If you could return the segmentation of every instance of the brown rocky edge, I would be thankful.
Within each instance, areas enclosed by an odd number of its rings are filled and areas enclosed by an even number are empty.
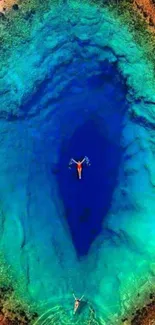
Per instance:
[[[18,10],[18,5],[19,1],[17,0],[0,0],[0,13],[3,13],[11,9],[16,10]]]
[[[135,10],[136,10],[142,15],[145,20],[149,25],[153,29],[155,29],[155,1],[149,0],[133,0],[133,5]]]
[[[9,286],[1,286],[0,289],[0,324],[3,325],[28,325],[33,324],[34,320],[38,319],[38,314],[34,312],[28,312],[22,305],[22,303],[15,301],[12,304],[13,299],[10,299],[14,294],[13,288]]]
[[[52,6],[53,6],[58,3],[59,3],[59,0],[48,0],[44,1],[36,0],[0,0],[0,18],[4,19],[5,15],[6,14],[11,12],[11,14],[14,17],[12,18],[16,17],[12,14],[14,12],[18,12],[18,10],[21,14],[29,10],[33,12],[31,14],[33,14],[37,11],[47,11],[47,8],[50,8],[52,4]],[[33,17],[28,17],[31,16],[30,12],[27,19]]]
[[[150,299],[150,300],[145,306],[140,309],[136,309],[138,310],[133,314],[132,315],[132,319],[130,320],[127,318],[123,318],[122,321],[122,325],[155,325],[155,294],[151,293],[149,297]]]

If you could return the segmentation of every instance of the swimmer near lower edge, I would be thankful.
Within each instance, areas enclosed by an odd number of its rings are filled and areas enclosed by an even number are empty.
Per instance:
[[[90,161],[88,157],[86,155],[83,159],[83,160],[76,161],[75,159],[71,158],[69,162],[69,169],[71,169],[71,167],[74,163],[76,165],[77,175],[78,175],[78,179],[81,179],[82,178],[82,174],[83,166],[84,165],[90,166]]]
[[[94,308],[93,309],[91,305],[88,301],[84,300],[83,301],[84,295],[81,296],[81,298],[77,298],[73,292],[74,302],[74,306],[73,315],[80,314],[83,309],[87,306],[88,308],[91,313],[95,313]]]
[[[84,295],[81,296],[81,298],[77,298],[73,292],[74,303],[71,295],[66,297],[65,302],[65,303],[61,304],[61,299],[59,300],[53,300],[49,301],[42,305],[42,313],[40,309],[40,315],[33,325],[91,325],[101,325],[100,319],[97,317],[94,309],[91,303],[91,302],[86,299],[83,299]]]
[[[74,301],[75,299],[74,308],[74,312],[73,312],[75,316],[76,312],[78,312],[78,310],[80,310],[82,300],[84,296],[84,294],[80,299],[76,298],[75,294],[73,292]]]

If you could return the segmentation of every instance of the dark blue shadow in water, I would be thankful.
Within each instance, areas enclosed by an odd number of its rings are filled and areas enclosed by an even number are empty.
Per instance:
[[[116,185],[118,170],[121,154],[120,147],[103,136],[99,131],[95,122],[90,120],[77,130],[72,137],[66,151],[62,150],[60,157],[60,161],[59,172],[57,176],[60,189],[60,195],[63,200],[65,209],[65,217],[67,220],[72,236],[74,245],[79,256],[87,254],[91,244],[97,235],[100,233],[104,216],[106,215],[110,207],[113,192]],[[83,173],[81,181],[78,179],[75,166],[73,164],[72,170],[68,169],[68,163],[70,158],[72,157],[77,160],[81,160],[85,155],[88,156],[91,162],[91,166],[83,166]]]
[[[118,75],[116,66],[106,62],[102,68],[103,74],[94,76],[88,80],[87,86],[92,96],[86,100],[81,109],[87,108],[90,113],[89,120],[79,127],[68,142],[63,139],[60,153],[57,176],[61,198],[64,204],[65,212],[65,217],[68,223],[77,255],[80,256],[87,254],[92,243],[101,231],[104,219],[111,206],[113,192],[116,187],[118,178],[118,172],[121,156],[121,149],[119,145],[119,141],[122,129],[122,120],[125,112],[128,107],[126,100],[127,89],[123,79]],[[84,166],[82,178],[80,181],[77,176],[75,165],[69,171],[68,164],[71,157],[77,160],[82,160],[84,156],[88,156],[91,162],[91,167]],[[100,117],[95,114],[98,106],[104,115]],[[90,103],[95,109],[93,115],[91,114]]]

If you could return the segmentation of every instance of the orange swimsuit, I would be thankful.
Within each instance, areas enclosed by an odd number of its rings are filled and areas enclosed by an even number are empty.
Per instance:
[[[76,313],[77,309],[78,309],[80,304],[80,300],[78,299],[75,300],[74,309],[74,315]]]
[[[81,161],[80,163],[79,161],[77,164],[77,169],[79,178],[81,179],[82,165]]]

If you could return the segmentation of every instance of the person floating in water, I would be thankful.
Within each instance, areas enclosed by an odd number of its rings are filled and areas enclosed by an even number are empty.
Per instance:
[[[89,166],[90,166],[90,162],[88,157],[86,156],[85,156],[82,161],[77,161],[72,158],[71,159],[69,163],[69,168],[72,168],[70,167],[74,162],[76,165],[78,176],[78,178],[81,179],[82,175],[82,165],[84,162]]]
[[[75,297],[74,293],[73,292],[74,301],[75,299],[74,308],[74,316],[77,311],[84,296],[84,295],[79,299]]]

